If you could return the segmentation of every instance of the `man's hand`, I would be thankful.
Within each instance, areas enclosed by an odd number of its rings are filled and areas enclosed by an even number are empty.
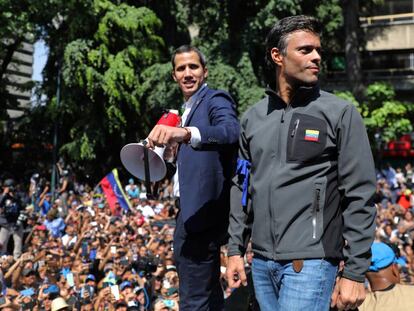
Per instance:
[[[239,255],[236,255],[228,257],[228,260],[226,272],[227,277],[229,286],[231,288],[236,288],[240,287],[240,285],[246,286],[247,284],[247,280],[244,267],[244,258]]]
[[[102,299],[109,298],[110,292],[110,287],[107,287],[103,288],[103,289],[99,291],[98,298],[102,300]]]
[[[343,278],[338,277],[335,286],[333,293],[331,297],[331,307],[336,307],[340,310],[351,310],[355,309],[361,305],[365,299],[366,295],[364,283],[357,282],[349,279]]]
[[[185,129],[179,127],[175,127],[163,125],[156,125],[149,134],[147,138],[148,142],[148,147],[152,149],[156,146],[161,147],[165,147],[163,146],[169,145],[175,142],[179,143],[185,140],[186,137],[188,137],[188,131]]]
[[[23,253],[20,258],[20,260],[22,264],[26,262],[31,260],[32,259],[31,257],[31,253],[27,252],[25,253]]]

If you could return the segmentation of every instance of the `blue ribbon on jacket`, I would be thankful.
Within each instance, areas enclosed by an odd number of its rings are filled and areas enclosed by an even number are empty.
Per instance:
[[[236,173],[240,176],[239,177],[243,178],[243,182],[242,189],[243,190],[241,202],[243,206],[246,206],[247,204],[248,184],[251,165],[249,161],[242,159],[239,158],[237,161],[237,169]]]

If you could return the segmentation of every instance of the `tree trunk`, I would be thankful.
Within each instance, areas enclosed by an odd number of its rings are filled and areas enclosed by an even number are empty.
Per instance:
[[[359,0],[343,0],[343,10],[345,33],[345,48],[346,70],[347,77],[349,86],[353,94],[359,103],[364,99],[364,86],[362,80],[362,73],[359,46],[360,42],[359,37]]]

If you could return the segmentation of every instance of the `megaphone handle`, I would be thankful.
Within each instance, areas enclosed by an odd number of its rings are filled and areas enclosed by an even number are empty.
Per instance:
[[[155,182],[154,185],[153,190],[151,194],[152,198],[153,199],[155,200],[157,196],[158,192],[158,190],[160,182],[158,181],[159,182]]]
[[[152,196],[150,178],[150,170],[149,166],[148,149],[144,146],[148,143],[144,139],[143,143],[144,147],[144,159],[145,177],[145,184],[147,196],[148,197]]]

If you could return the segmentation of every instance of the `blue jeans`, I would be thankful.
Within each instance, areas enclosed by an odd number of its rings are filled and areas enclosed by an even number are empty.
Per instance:
[[[260,306],[261,311],[300,311],[305,310],[309,311],[313,310],[318,311],[329,310],[331,296],[335,282],[337,271],[337,263],[322,259],[314,259],[304,260],[303,269],[298,273],[293,270],[292,261],[276,261],[259,258],[254,258],[252,265],[253,280],[256,296]]]

